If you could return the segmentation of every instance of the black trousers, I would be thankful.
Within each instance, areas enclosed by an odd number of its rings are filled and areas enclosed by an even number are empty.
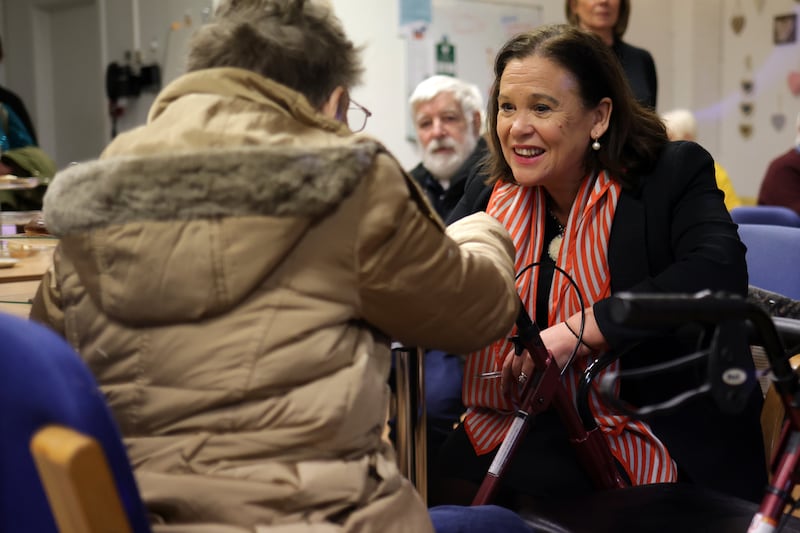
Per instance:
[[[560,498],[588,493],[594,490],[591,480],[580,464],[575,450],[568,440],[567,433],[557,414],[553,409],[535,416],[527,433],[519,444],[506,469],[496,503],[513,508],[518,507],[513,502],[530,498],[539,499]],[[448,493],[456,494],[452,487],[460,482],[463,488],[470,487],[476,492],[498,450],[480,456],[476,454],[463,426],[459,425],[443,444],[433,466],[430,499],[433,504],[451,503],[466,504],[462,497],[460,501],[449,501]]]

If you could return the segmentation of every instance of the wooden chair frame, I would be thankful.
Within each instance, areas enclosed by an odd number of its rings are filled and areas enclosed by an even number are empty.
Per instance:
[[[61,533],[130,533],[131,529],[105,455],[97,440],[67,427],[56,425],[48,425],[37,431],[31,441],[30,448],[56,522]]]

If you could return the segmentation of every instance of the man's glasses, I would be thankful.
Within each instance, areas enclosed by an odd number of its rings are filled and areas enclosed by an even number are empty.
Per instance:
[[[367,120],[372,114],[368,109],[351,99],[347,112],[346,118],[347,124],[352,132],[359,132],[363,130],[366,124]]]

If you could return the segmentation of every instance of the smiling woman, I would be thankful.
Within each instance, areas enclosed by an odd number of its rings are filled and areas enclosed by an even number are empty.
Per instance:
[[[502,223],[516,244],[517,292],[542,331],[541,339],[560,367],[568,390],[575,395],[583,371],[601,353],[631,351],[599,374],[626,366],[669,360],[685,352],[681,338],[652,331],[644,340],[639,331],[618,327],[610,318],[609,297],[615,291],[688,292],[709,289],[744,295],[748,287],[743,247],[715,183],[712,157],[696,143],[669,143],[663,123],[653,110],[636,101],[615,54],[595,34],[567,25],[553,25],[515,36],[500,49],[494,64],[495,79],[488,107],[491,191],[486,211]],[[747,498],[757,499],[765,478],[763,447],[759,427],[760,394],[752,395],[748,410],[733,421],[724,418],[713,401],[698,403],[649,423],[619,417],[592,392],[589,399],[592,412],[624,476],[635,485],[678,481],[678,472],[685,480]],[[520,391],[521,376],[533,376],[533,362],[527,352],[518,357],[511,342],[504,339],[467,356],[463,395],[468,410],[463,423],[441,449],[431,501],[448,501],[448,494],[473,495],[511,425]],[[592,483],[578,463],[558,416],[540,415],[517,449],[514,469],[505,477],[507,505],[515,506],[527,498],[569,498],[592,489]],[[638,406],[694,382],[698,377],[690,373],[625,391],[625,399]],[[466,202],[479,200],[482,190],[468,186]],[[488,372],[500,372],[500,379],[479,379]],[[581,299],[569,285],[574,280]],[[581,314],[586,318],[580,335]]]
[[[611,99],[605,97],[590,108],[585,108],[574,77],[570,72],[557,64],[541,57],[512,58],[506,66],[500,79],[498,95],[497,132],[504,158],[509,165],[515,181],[524,186],[541,185],[547,187],[553,202],[551,210],[563,225],[566,221],[570,207],[584,176],[585,170],[584,158],[588,138],[599,139],[607,129],[612,109]]]

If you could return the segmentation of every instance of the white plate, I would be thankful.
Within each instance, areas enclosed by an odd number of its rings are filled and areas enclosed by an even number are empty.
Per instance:
[[[18,263],[19,261],[18,259],[5,257],[0,257],[0,268],[8,268],[12,267]]]

